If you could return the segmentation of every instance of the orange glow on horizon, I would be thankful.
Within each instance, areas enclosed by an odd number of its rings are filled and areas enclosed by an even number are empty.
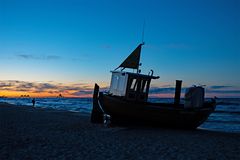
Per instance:
[[[0,81],[1,88],[0,89],[0,97],[67,97],[71,98],[69,97],[75,98],[73,97],[79,98],[92,97],[92,93],[94,85],[95,84],[89,83],[77,83],[79,82],[71,83],[48,82],[33,82],[23,81],[11,80],[7,80],[5,81]],[[107,85],[103,83],[102,83],[101,84],[102,88],[103,88]]]
[[[22,92],[12,91],[0,91],[0,97],[16,98],[23,97],[31,98],[35,97],[36,98],[44,98],[48,97],[51,98],[55,97],[59,97],[59,94],[52,94],[47,92],[35,93]],[[92,96],[92,94],[86,94],[75,96],[71,94],[69,94],[65,93],[67,94],[62,94],[61,93],[62,97],[71,98],[91,98]]]

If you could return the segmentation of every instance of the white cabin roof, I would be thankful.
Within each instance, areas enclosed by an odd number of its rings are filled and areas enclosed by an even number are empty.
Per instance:
[[[120,74],[120,73],[124,75],[125,74],[132,76],[138,77],[149,78],[154,79],[158,79],[159,77],[160,76],[156,76],[143,74],[130,72],[118,71],[110,71],[113,75],[115,73],[116,75],[116,73]]]

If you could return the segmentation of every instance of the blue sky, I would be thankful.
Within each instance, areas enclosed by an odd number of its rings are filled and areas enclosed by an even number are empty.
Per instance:
[[[141,62],[143,63],[142,72],[146,73],[153,68],[155,74],[161,76],[160,80],[154,82],[153,86],[158,86],[174,85],[176,79],[182,79],[185,87],[194,84],[201,84],[209,86],[225,86],[235,91],[240,89],[240,76],[239,72],[240,64],[240,1],[236,0],[157,0],[118,0],[38,0],[0,0],[0,80],[4,81],[15,80],[30,82],[80,83],[92,84],[96,82],[102,84],[105,88],[108,84],[110,79],[110,70],[115,69],[141,41],[143,24],[144,20],[146,21],[144,40],[146,44],[142,50]]]

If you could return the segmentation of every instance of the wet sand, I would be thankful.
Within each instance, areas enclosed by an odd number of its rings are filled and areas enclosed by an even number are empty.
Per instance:
[[[211,160],[218,159],[240,159],[240,133],[229,133],[201,130],[200,129],[192,131],[145,127],[117,127],[107,128],[100,124],[90,124],[90,115],[85,115],[78,113],[48,109],[35,108],[27,106],[20,107],[4,103],[0,103],[0,159],[72,159],[150,159],[184,159],[207,159]]]

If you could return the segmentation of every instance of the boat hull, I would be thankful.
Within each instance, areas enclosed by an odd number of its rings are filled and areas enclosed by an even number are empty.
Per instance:
[[[196,128],[204,122],[215,109],[215,102],[205,102],[202,108],[184,108],[184,104],[174,105],[176,104],[162,103],[139,102],[133,101],[127,101],[119,97],[105,94],[100,94],[99,98],[100,104],[103,109],[105,113],[111,116],[111,121],[112,123],[128,125],[129,124],[144,124],[157,126],[192,129]]]

